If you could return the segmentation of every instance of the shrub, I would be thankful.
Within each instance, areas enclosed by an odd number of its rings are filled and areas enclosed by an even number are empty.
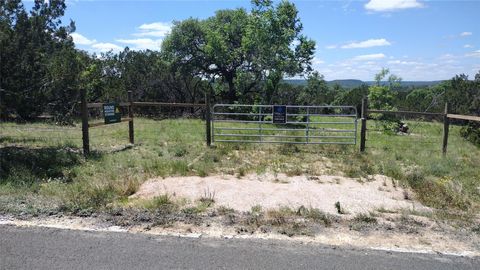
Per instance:
[[[467,140],[471,142],[475,145],[479,147],[480,147],[480,123],[470,123],[469,125],[462,127],[459,134]]]
[[[174,154],[175,157],[181,157],[185,156],[188,152],[186,148],[184,146],[180,145],[176,145],[176,146],[169,150]]]
[[[166,194],[165,194],[155,197],[145,205],[145,209],[146,208],[150,210],[158,210],[165,213],[171,213],[178,209],[178,205],[171,199],[170,195]]]
[[[371,216],[363,213],[359,213],[361,214],[357,214],[354,218],[354,221],[356,222],[360,222],[374,224],[378,223],[376,218]]]

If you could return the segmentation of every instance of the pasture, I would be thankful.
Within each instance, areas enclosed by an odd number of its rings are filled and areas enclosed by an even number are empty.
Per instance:
[[[135,117],[135,145],[128,145],[128,124],[122,123],[90,129],[91,156],[87,159],[82,156],[81,131],[79,123],[74,127],[60,127],[44,123],[31,123],[27,124],[5,123],[0,124],[0,213],[27,213],[36,214],[61,211],[73,213],[102,210],[112,206],[125,205],[143,182],[154,177],[181,176],[202,176],[224,174],[234,175],[240,178],[250,172],[294,175],[340,175],[355,178],[359,181],[368,181],[369,175],[380,174],[392,177],[397,185],[409,187],[416,192],[414,196],[424,204],[439,210],[439,217],[467,220],[478,213],[480,198],[480,149],[459,137],[459,126],[450,126],[449,151],[445,157],[441,153],[442,123],[415,121],[407,121],[411,131],[409,135],[387,134],[379,129],[379,122],[368,120],[367,148],[365,153],[359,153],[358,145],[302,145],[217,143],[210,148],[205,145],[205,123],[197,119],[179,119],[155,120]]]

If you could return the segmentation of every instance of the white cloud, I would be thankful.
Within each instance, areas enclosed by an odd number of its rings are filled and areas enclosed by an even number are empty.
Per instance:
[[[387,63],[391,65],[417,65],[421,64],[419,62],[411,61],[394,60],[389,61]]]
[[[475,61],[476,58],[472,58],[470,62],[456,61],[456,59],[465,59],[467,55],[445,55],[429,58],[413,58],[404,56],[394,57],[388,55],[384,57],[379,56],[373,57],[360,56],[359,58],[365,61],[355,61],[353,58],[341,60],[318,66],[314,66],[314,69],[318,71],[325,76],[326,80],[341,79],[360,79],[364,81],[369,81],[373,80],[374,76],[380,71],[382,67],[389,68],[392,73],[401,77],[406,81],[420,81],[443,80],[451,78],[457,74],[465,73],[472,77],[480,68],[480,64]],[[480,50],[473,50],[470,55],[476,57],[480,57]]]
[[[73,33],[69,35],[72,37],[74,42],[77,46],[80,45],[87,46],[83,48],[85,48],[89,51],[96,52],[105,52],[112,51],[117,52],[122,50],[123,48],[122,47],[112,43],[108,43],[97,42],[97,40],[93,39],[89,39],[86,37],[78,33]]]
[[[314,65],[318,65],[326,63],[325,62],[325,61],[319,58],[315,57],[312,62]]]
[[[473,48],[473,46],[469,44],[466,44],[462,47],[467,48]]]
[[[97,51],[100,52],[107,52],[111,50],[115,52],[117,52],[123,49],[123,48],[115,44],[111,43],[96,43],[91,46],[91,47]]]
[[[352,60],[357,61],[369,61],[382,59],[386,57],[383,53],[379,53],[377,54],[371,54],[355,56]]]
[[[449,60],[458,58],[459,57],[448,53],[446,54],[444,54],[437,58],[440,60]]]
[[[73,39],[74,43],[77,45],[91,45],[97,42],[96,41],[95,39],[91,40],[82,35],[78,33],[71,33],[70,35]]]
[[[138,38],[132,38],[116,39],[114,43],[107,42],[99,42],[94,39],[90,39],[78,33],[72,33],[71,36],[74,42],[77,46],[80,45],[86,46],[86,50],[94,52],[106,52],[111,51],[118,52],[124,49],[115,43],[122,43],[128,46],[133,50],[144,50],[148,49],[153,50],[159,50],[162,42],[162,38],[166,36],[171,31],[172,25],[171,23],[163,22],[156,22],[152,23],[148,23],[140,25],[135,32],[130,35]]]
[[[365,48],[381,46],[387,46],[391,45],[391,43],[385,39],[383,38],[379,39],[369,39],[364,41],[356,42],[355,42],[341,46],[341,48],[345,49],[360,48]]]
[[[472,34],[472,32],[463,32],[461,33],[460,34],[461,37],[471,36]]]
[[[371,0],[366,4],[364,5],[365,9],[370,10],[368,11],[382,12],[386,12],[399,10],[413,8],[420,8],[424,6],[424,5],[416,0]]]
[[[467,57],[476,57],[480,58],[480,50],[477,50],[471,53],[466,54]]]
[[[118,39],[115,41],[132,46],[132,49],[137,50],[146,50],[144,49],[156,50],[160,49],[161,44],[162,40],[160,39],[155,40],[148,38],[141,38],[137,39]]]
[[[133,34],[134,36],[143,37],[149,36],[156,37],[164,37],[171,31],[172,25],[171,23],[161,22],[153,22],[155,23],[146,24],[142,24],[142,25],[138,27],[139,33],[135,33]]]

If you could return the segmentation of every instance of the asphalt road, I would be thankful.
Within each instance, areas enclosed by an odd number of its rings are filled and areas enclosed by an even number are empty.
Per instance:
[[[480,258],[471,258],[452,256],[405,253],[337,248],[327,246],[309,245],[279,241],[224,239],[187,238],[152,236],[137,234],[105,232],[96,232],[65,230],[33,227],[25,228],[4,225],[0,227],[0,269],[198,269],[410,269],[476,269],[480,269]]]

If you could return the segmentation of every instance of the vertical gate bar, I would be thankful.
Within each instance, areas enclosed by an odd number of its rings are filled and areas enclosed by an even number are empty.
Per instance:
[[[310,115],[310,109],[311,108],[307,107],[307,121],[306,136],[306,141],[308,145],[309,142],[309,131]]]
[[[362,99],[361,124],[361,130],[360,147],[360,151],[363,152],[365,151],[366,137],[366,127],[368,114],[367,109],[368,111],[368,102],[367,98],[363,98],[365,99]]]
[[[215,142],[215,124],[214,126],[215,118],[215,104],[212,108],[211,125],[211,143],[214,144]]]
[[[355,127],[354,125],[354,145],[358,144],[357,143],[357,132],[358,120],[358,116],[356,106],[354,109],[354,115],[355,113],[354,120],[355,120],[354,123]]]
[[[355,115],[355,119],[354,123],[355,121],[354,126],[355,124],[354,131],[354,143],[356,146],[357,140],[357,132],[358,120],[357,115]],[[356,111],[355,114],[357,113]]]
[[[259,137],[260,141],[264,140],[262,138],[262,106],[259,106],[259,116],[258,114],[259,118]]]

